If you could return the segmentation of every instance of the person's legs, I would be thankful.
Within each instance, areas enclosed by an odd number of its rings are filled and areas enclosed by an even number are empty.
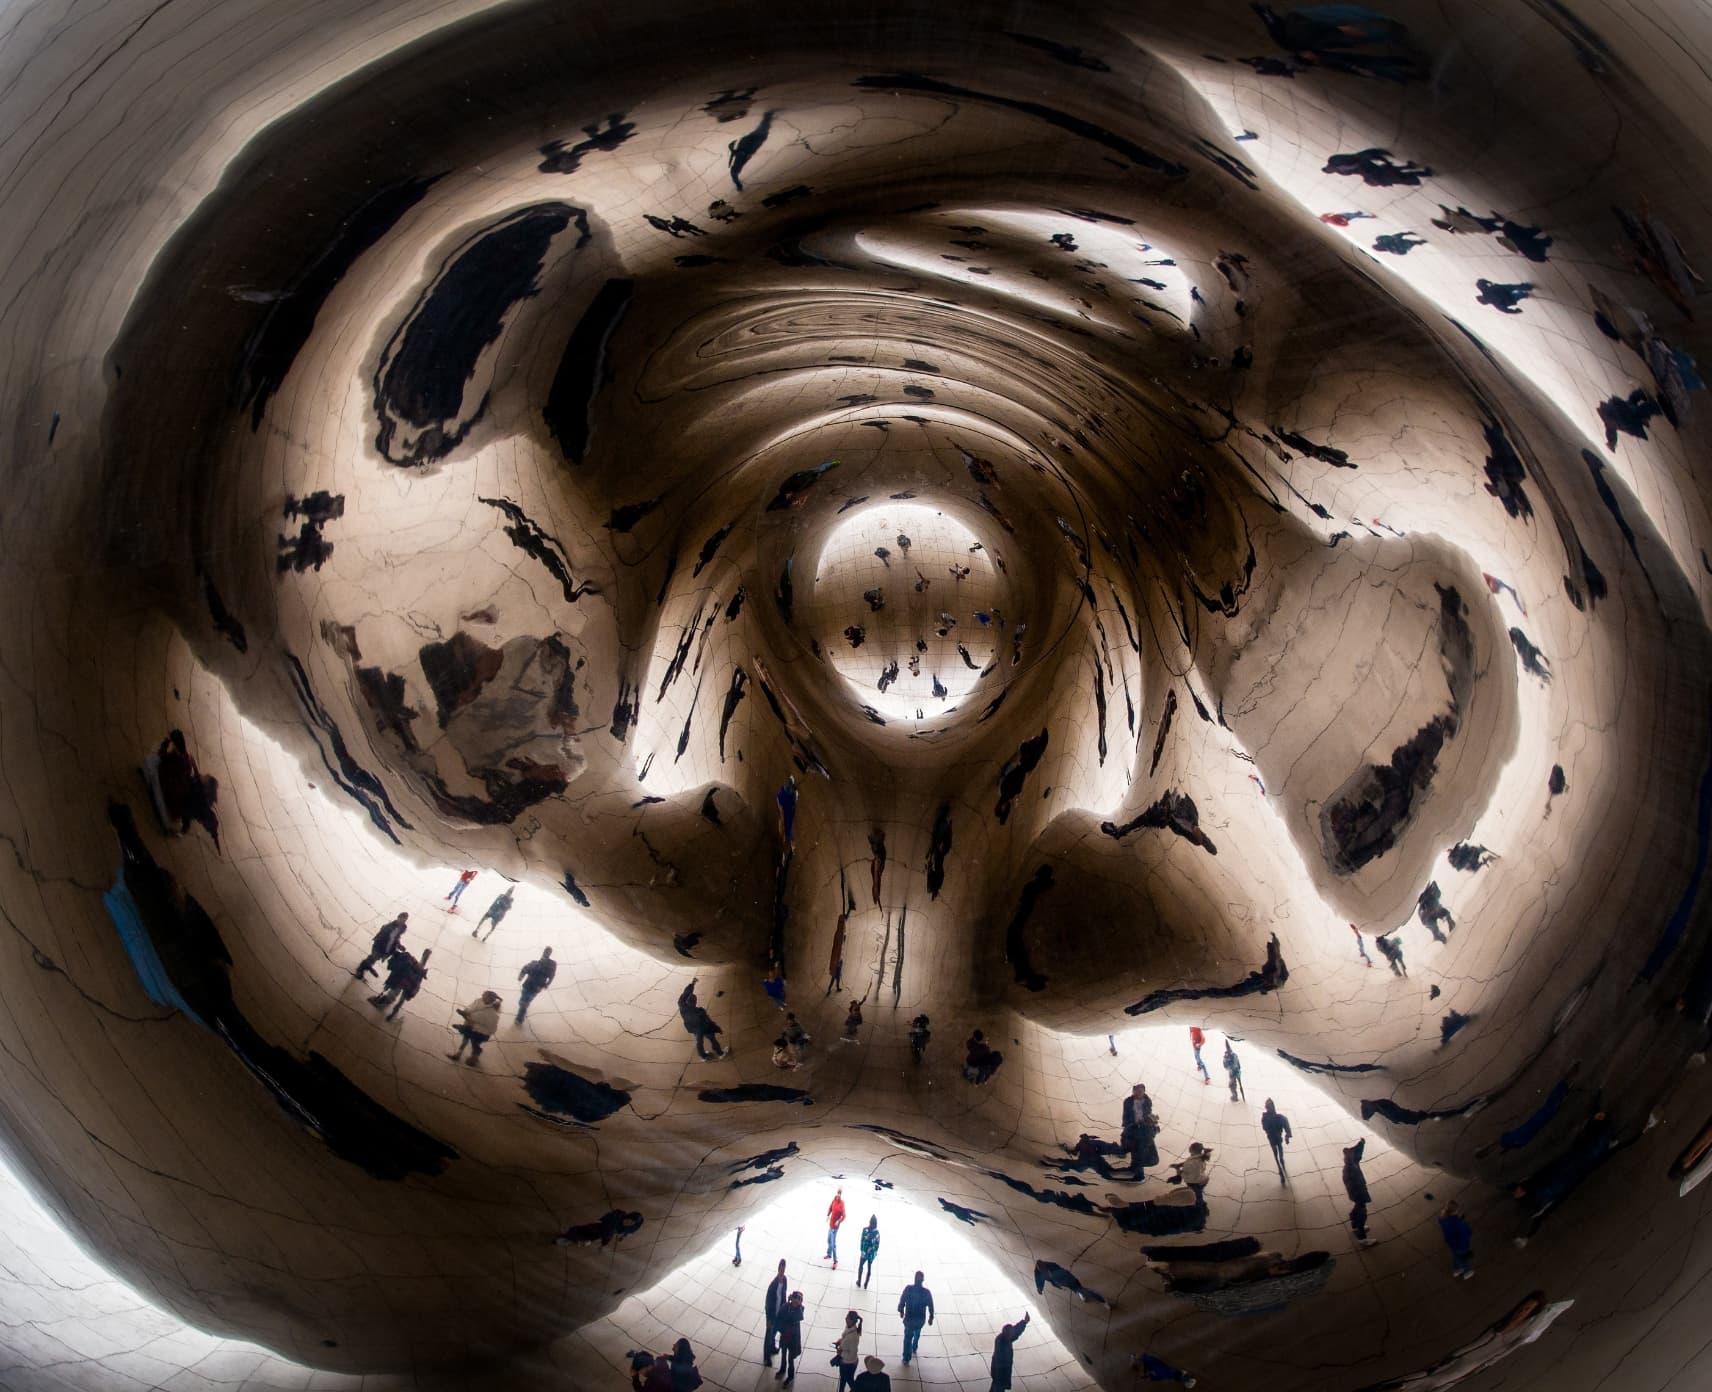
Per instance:
[[[906,1322],[904,1328],[902,1362],[908,1364],[914,1356],[919,1340],[922,1327],[920,1324],[913,1324]]]
[[[1140,1356],[1138,1370],[1145,1381],[1160,1382],[1181,1381],[1187,1384],[1192,1381],[1185,1372],[1144,1351]]]
[[[455,1061],[461,1057],[466,1047],[471,1041],[471,1036],[467,1026],[460,1024],[454,1028],[460,1037],[457,1048],[452,1052],[446,1056]]]
[[[405,1002],[405,998],[401,991],[396,1001],[391,1010],[386,1017],[389,1020],[395,1020],[403,1009]]]
[[[1272,1152],[1281,1182],[1286,1178],[1283,1145],[1281,1139],[1269,1139]]]
[[[469,1066],[478,1066],[483,1046],[490,1036],[472,1030],[467,1034],[471,1045],[471,1053],[467,1062]]]
[[[382,1007],[390,1003],[398,993],[398,987],[386,987],[381,991],[367,998],[369,1003],[374,1006]]]
[[[379,954],[370,953],[364,957],[352,973],[353,977],[362,978],[372,971],[379,958]]]
[[[520,992],[519,1003],[515,1018],[515,1023],[521,1025],[534,998],[538,995],[541,988],[524,985]]]
[[[1350,1221],[1355,1238],[1360,1242],[1367,1238],[1366,1222],[1368,1207],[1366,1203],[1358,1202],[1353,1204],[1350,1213]]]
[[[870,1276],[872,1269],[872,1260],[865,1256],[860,1258],[856,1278],[857,1285],[865,1286],[864,1274],[865,1270]]]
[[[856,1364],[852,1362],[848,1363],[840,1362],[838,1366],[839,1370],[839,1380],[837,1392],[844,1392],[844,1389],[854,1387]]]
[[[771,1366],[774,1357],[777,1352],[777,1337],[778,1331],[776,1323],[769,1319],[766,1323],[764,1342],[763,1359],[764,1365]]]

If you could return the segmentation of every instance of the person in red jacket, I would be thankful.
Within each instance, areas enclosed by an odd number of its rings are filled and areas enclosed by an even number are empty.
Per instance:
[[[1210,1083],[1210,1075],[1202,1057],[1202,1052],[1205,1042],[1205,1034],[1199,1026],[1189,1026],[1189,1032],[1195,1061],[1195,1065],[1202,1075],[1204,1085]]]
[[[828,1225],[828,1236],[826,1258],[830,1260],[835,1271],[838,1265],[837,1242],[838,1231],[847,1216],[841,1188],[839,1187],[827,1211]]]
[[[462,894],[476,877],[478,873],[477,869],[470,868],[462,871],[457,882],[445,897],[449,901],[451,906],[447,911],[456,913],[459,900]]]

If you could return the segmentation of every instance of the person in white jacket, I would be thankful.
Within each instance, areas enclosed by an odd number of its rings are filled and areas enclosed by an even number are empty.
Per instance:
[[[863,1322],[860,1314],[853,1309],[847,1313],[845,1327],[835,1345],[836,1352],[833,1361],[839,1370],[838,1392],[854,1387]]]
[[[462,1056],[466,1047],[470,1048],[469,1066],[478,1066],[483,1046],[497,1029],[502,1001],[496,992],[489,990],[483,992],[479,999],[456,1011],[464,1020],[453,1027],[462,1037],[456,1050],[446,1056],[455,1062]]]

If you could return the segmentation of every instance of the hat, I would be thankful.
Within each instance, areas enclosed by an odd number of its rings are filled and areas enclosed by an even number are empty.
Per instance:
[[[866,1371],[871,1372],[880,1372],[884,1370],[885,1365],[883,1360],[877,1356],[869,1355],[864,1360],[864,1366]]]

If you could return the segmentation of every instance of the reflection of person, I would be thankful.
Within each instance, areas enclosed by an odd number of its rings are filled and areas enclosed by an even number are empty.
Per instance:
[[[847,913],[841,913],[836,922],[829,960],[830,982],[825,994],[830,995],[834,989],[841,989],[844,947],[847,928]]]
[[[557,964],[552,957],[552,950],[549,946],[543,948],[542,956],[526,964],[519,972],[519,980],[522,984],[515,1019],[516,1024],[521,1025],[534,998],[552,984],[556,976]]]
[[[1131,1366],[1145,1382],[1179,1382],[1185,1389],[1193,1389],[1196,1385],[1196,1378],[1185,1371],[1170,1364],[1146,1351],[1131,1357]]]
[[[838,1265],[837,1242],[838,1232],[847,1215],[840,1186],[831,1202],[827,1211],[828,1231],[826,1256],[832,1263],[832,1267],[835,1271]]]
[[[1177,1174],[1184,1186],[1194,1194],[1197,1208],[1205,1208],[1204,1190],[1208,1181],[1212,1151],[1197,1141],[1191,1144],[1187,1158],[1174,1164]]]
[[[834,1361],[839,1369],[838,1392],[854,1386],[856,1368],[863,1323],[861,1315],[856,1310],[849,1310],[846,1316],[845,1326],[834,1345],[835,1353]]]
[[[1026,1312],[1020,1321],[1004,1326],[995,1338],[990,1364],[990,1392],[1008,1392],[1012,1385],[1014,1358],[1014,1343],[1026,1329],[1030,1317]]]
[[[483,923],[492,923],[485,937],[491,937],[494,928],[498,927],[511,908],[515,892],[514,888],[509,887],[491,902],[472,931],[471,937],[477,937]]]
[[[788,1385],[794,1381],[797,1359],[801,1352],[801,1331],[806,1312],[803,1293],[799,1290],[792,1292],[778,1319],[781,1366],[774,1378]]]
[[[497,1028],[502,1001],[498,993],[488,990],[467,1006],[458,1008],[457,1013],[463,1017],[463,1022],[453,1027],[462,1036],[457,1049],[446,1056],[456,1062],[468,1046],[471,1051],[467,1066],[478,1066],[483,1045],[490,1039]]]
[[[462,894],[478,874],[477,869],[465,869],[460,875],[457,881],[445,897],[449,901],[451,906],[448,912],[456,912]]]
[[[1276,1111],[1274,1101],[1269,1098],[1265,1100],[1261,1122],[1274,1158],[1281,1183],[1287,1182],[1283,1146],[1294,1138],[1287,1116]]]
[[[1361,1166],[1366,1142],[1364,1137],[1352,1146],[1343,1149],[1342,1183],[1351,1202],[1350,1221],[1354,1237],[1363,1246],[1371,1245],[1373,1240],[1368,1237],[1366,1219],[1371,1197]]]
[[[778,1317],[787,1302],[788,1286],[785,1261],[780,1259],[775,1277],[767,1288],[764,1306],[765,1326],[763,1366],[770,1366],[777,1351],[778,1327]]]
[[[916,1353],[924,1324],[931,1325],[934,1321],[934,1304],[931,1290],[924,1285],[924,1272],[916,1271],[912,1284],[901,1293],[897,1308],[904,1325],[902,1362],[907,1366]]]
[[[388,972],[385,987],[381,992],[368,998],[371,1005],[382,1008],[390,1003],[393,1007],[385,1018],[395,1019],[407,1001],[414,999],[425,979],[432,949],[425,949],[419,962],[411,953],[400,947],[388,958]]]
[[[869,1355],[864,1360],[864,1372],[858,1375],[853,1384],[853,1392],[891,1392],[891,1380],[884,1370],[885,1366],[884,1361],[877,1356]]]
[[[861,1009],[861,1001],[853,999],[850,1003],[848,1012],[843,1027],[843,1042],[854,1043],[858,1042],[859,1031],[863,1021],[863,1017]]]
[[[1472,1229],[1456,1200],[1452,1199],[1445,1204],[1438,1218],[1441,1234],[1452,1255],[1452,1278],[1471,1279],[1473,1275]]]
[[[775,1067],[785,1070],[797,1070],[801,1064],[799,1055],[786,1036],[780,1035],[774,1040],[771,1060]]]
[[[1154,1138],[1159,1128],[1153,1117],[1152,1105],[1144,1084],[1133,1084],[1131,1095],[1123,1101],[1121,1143],[1129,1152],[1133,1178],[1138,1181],[1145,1177],[1146,1168],[1160,1163]]]
[[[871,1215],[869,1222],[860,1235],[860,1258],[857,1276],[857,1284],[865,1289],[871,1279],[873,1266],[880,1244],[880,1234],[877,1222],[877,1215]]]
[[[1242,1090],[1242,1071],[1240,1059],[1227,1037],[1225,1044],[1222,1062],[1228,1078],[1230,1099],[1234,1101],[1239,1100],[1239,1094]]]
[[[1205,1034],[1199,1026],[1190,1026],[1189,1031],[1195,1065],[1202,1077],[1204,1085],[1210,1084],[1210,1075],[1202,1057],[1202,1052],[1205,1042]]]
[[[372,970],[375,964],[384,958],[389,959],[399,947],[407,926],[408,912],[400,912],[396,917],[383,925],[372,939],[370,951],[352,972],[353,977],[362,978]]]

